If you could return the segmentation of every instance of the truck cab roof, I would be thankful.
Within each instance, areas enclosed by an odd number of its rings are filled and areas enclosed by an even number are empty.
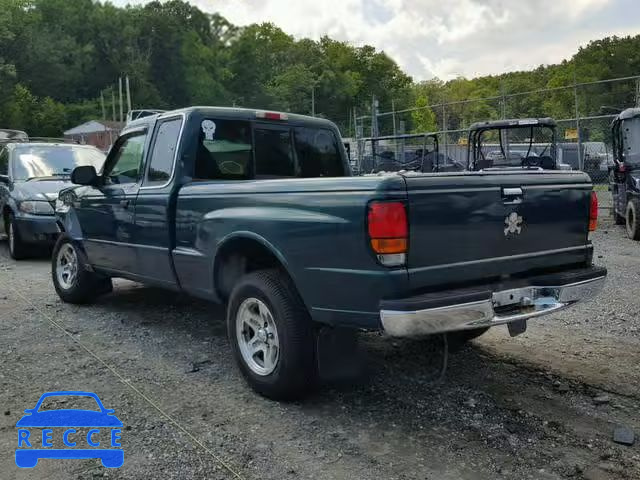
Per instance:
[[[334,124],[328,120],[321,118],[309,116],[275,111],[256,109],[229,107],[205,106],[194,106],[190,107],[164,112],[133,120],[125,126],[127,130],[143,126],[150,126],[160,119],[170,117],[177,115],[184,115],[188,117],[193,115],[210,116],[229,119],[250,121],[255,120],[267,120],[280,121],[299,124],[303,123],[310,126],[330,128],[334,128]]]
[[[619,114],[617,115],[616,120],[626,120],[638,117],[640,117],[640,108],[629,108],[624,110]]]

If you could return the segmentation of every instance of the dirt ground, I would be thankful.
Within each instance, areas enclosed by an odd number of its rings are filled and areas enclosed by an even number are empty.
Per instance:
[[[595,301],[531,322],[525,334],[513,339],[499,326],[449,358],[445,380],[434,381],[437,362],[432,358],[433,346],[424,341],[398,341],[371,334],[362,336],[369,363],[367,374],[348,385],[326,385],[304,403],[279,404],[257,396],[243,382],[234,365],[226,339],[222,307],[119,280],[113,292],[92,306],[69,306],[58,300],[51,284],[49,262],[45,258],[16,262],[9,258],[5,240],[0,242],[0,478],[92,479],[97,478],[140,479],[438,479],[640,479],[640,438],[631,447],[613,443],[613,429],[622,426],[640,432],[640,243],[626,239],[624,231],[605,218],[594,238],[599,264],[609,267],[607,288]],[[13,460],[18,437],[15,425],[25,408],[32,408],[42,393],[55,390],[85,390],[97,393],[107,408],[113,408],[125,426],[121,437],[126,461],[120,469],[104,469],[97,460],[41,460],[34,469],[18,469]]]

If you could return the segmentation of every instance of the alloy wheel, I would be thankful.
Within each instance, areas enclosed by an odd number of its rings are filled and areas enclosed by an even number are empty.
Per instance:
[[[58,283],[63,289],[68,290],[74,286],[78,272],[78,258],[76,250],[74,246],[68,243],[65,243],[58,252],[56,264],[56,274]]]
[[[252,297],[244,300],[238,309],[236,316],[236,336],[241,355],[247,366],[257,375],[266,376],[274,371],[278,363],[280,351],[280,345],[276,326],[273,315],[265,303],[258,299]]]

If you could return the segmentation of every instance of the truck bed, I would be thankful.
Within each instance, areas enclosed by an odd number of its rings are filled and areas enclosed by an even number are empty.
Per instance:
[[[178,193],[176,246],[173,256],[180,284],[186,290],[200,296],[215,294],[214,265],[212,261],[230,239],[244,236],[271,249],[288,271],[313,317],[320,322],[380,329],[380,301],[519,277],[576,268],[590,264],[593,249],[588,241],[588,220],[591,185],[588,176],[578,172],[531,172],[406,174],[362,177],[263,180],[247,182],[200,182],[184,185]],[[409,220],[409,252],[406,266],[389,269],[381,265],[367,243],[366,207],[373,200],[395,200],[405,202]],[[514,213],[521,219],[514,231],[508,231],[507,217]],[[513,190],[504,189],[521,189],[521,194],[513,195]]]

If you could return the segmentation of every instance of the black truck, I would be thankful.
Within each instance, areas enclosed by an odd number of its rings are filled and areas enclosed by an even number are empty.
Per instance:
[[[611,127],[614,165],[610,167],[610,187],[613,198],[613,204],[612,213],[616,224],[625,225],[628,237],[634,240],[640,240],[640,108],[628,108],[615,117]]]

